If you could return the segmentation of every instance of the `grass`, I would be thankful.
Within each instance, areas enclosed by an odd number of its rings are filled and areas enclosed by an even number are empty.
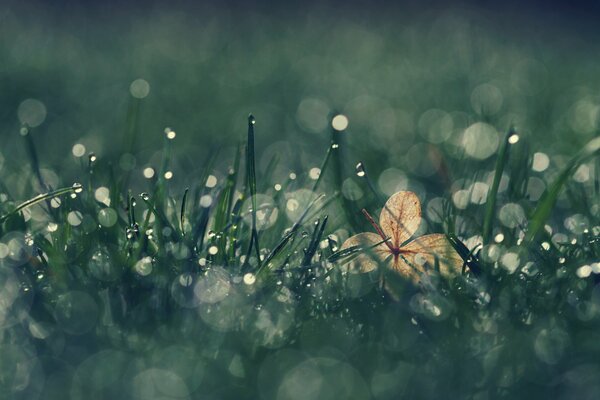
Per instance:
[[[444,231],[469,268],[452,282],[434,278],[426,288],[415,288],[391,273],[386,278],[400,298],[396,302],[380,287],[377,274],[351,274],[343,268],[344,263],[357,249],[338,250],[345,235],[369,229],[352,198],[344,194],[348,163],[341,132],[335,131],[315,179],[291,178],[284,182],[263,181],[255,169],[255,119],[249,116],[246,142],[236,148],[230,169],[217,182],[214,173],[217,152],[181,193],[171,191],[169,179],[174,132],[166,129],[161,166],[148,181],[148,190],[138,195],[129,189],[130,175],[121,176],[109,160],[91,160],[80,169],[81,184],[47,191],[21,203],[7,195],[0,207],[0,264],[2,268],[2,349],[0,353],[0,391],[13,398],[203,398],[399,398],[472,398],[583,398],[600,392],[595,377],[600,370],[597,334],[600,323],[600,304],[596,285],[600,250],[597,168],[583,185],[571,177],[598,154],[600,141],[593,139],[552,178],[539,201],[530,201],[525,190],[532,157],[525,137],[512,141],[518,130],[511,128],[500,146],[485,203],[458,206],[449,193],[437,217],[426,212],[430,231]],[[362,163],[357,168],[359,185],[371,196],[366,208],[375,212],[384,199]],[[136,99],[128,116],[125,153],[135,153],[139,106]],[[25,135],[31,171],[45,188],[32,136]]]

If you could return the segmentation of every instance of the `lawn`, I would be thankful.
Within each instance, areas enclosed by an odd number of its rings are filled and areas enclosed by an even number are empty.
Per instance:
[[[368,7],[356,4],[257,6],[249,10],[232,5],[78,5],[8,2],[0,7],[0,398],[15,399],[538,399],[597,399],[600,392],[600,118],[597,33],[590,15],[572,10],[458,5]]]

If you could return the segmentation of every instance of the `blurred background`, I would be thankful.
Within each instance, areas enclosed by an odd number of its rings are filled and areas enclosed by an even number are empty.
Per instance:
[[[599,29],[600,4],[531,1],[475,2],[414,1],[391,4],[382,1],[226,2],[101,2],[0,0],[0,212],[47,189],[82,183],[86,189],[49,202],[49,214],[37,206],[22,212],[29,226],[6,233],[0,240],[0,399],[132,399],[387,399],[467,398],[480,400],[503,398],[599,399],[600,255],[599,160],[578,162],[545,227],[542,246],[520,246],[528,218],[547,186],[576,151],[597,135],[600,122]],[[305,267],[289,257],[300,257],[309,234],[302,231],[265,296],[254,274],[214,263],[221,258],[219,230],[206,232],[208,253],[186,244],[169,228],[156,223],[159,251],[149,251],[126,271],[122,258],[138,228],[118,196],[125,181],[132,197],[145,190],[160,199],[165,178],[172,198],[164,208],[176,218],[186,185],[199,195],[188,202],[188,220],[207,229],[208,219],[227,214],[227,175],[238,145],[245,145],[248,113],[256,116],[257,199],[274,209],[260,229],[261,254],[274,247],[319,191],[343,194],[318,215],[330,217],[320,250],[333,252],[351,234],[372,229],[358,211],[364,206],[375,215],[389,194],[406,189],[417,192],[425,217],[417,234],[452,231],[472,250],[485,243],[480,254],[494,280],[456,285],[457,298],[444,291],[408,289],[399,303],[382,296],[380,276],[314,268],[323,279],[304,281]],[[497,218],[484,241],[481,228],[499,147],[506,136],[511,152],[498,185]],[[334,136],[339,147],[322,181],[319,168]],[[33,242],[45,244],[50,265],[33,256]],[[64,264],[74,284],[52,287]],[[170,164],[161,169],[165,142],[174,150]],[[37,177],[32,146],[37,149],[41,174]],[[90,152],[98,158],[93,170],[87,166]],[[28,269],[32,278],[22,279],[14,272]],[[152,240],[152,229],[143,228],[146,243]],[[181,215],[181,239],[189,231]],[[200,179],[210,157],[217,159]],[[449,197],[454,215],[447,219]],[[303,278],[296,286],[291,271]],[[505,136],[512,125],[516,134]]]
[[[181,185],[218,148],[224,164],[230,163],[234,146],[244,139],[247,113],[256,115],[259,172],[264,170],[275,153],[288,155],[280,160],[281,175],[318,166],[330,141],[329,117],[337,112],[347,116],[349,123],[345,133],[349,164],[363,160],[375,177],[391,167],[426,182],[439,172],[440,164],[461,160],[461,168],[469,167],[469,160],[484,164],[497,150],[500,136],[514,123],[522,137],[530,138],[533,149],[558,155],[571,154],[597,132],[600,109],[597,32],[594,19],[599,7],[592,4],[564,5],[545,2],[471,2],[454,3],[440,2],[312,2],[302,4],[259,2],[127,2],[37,2],[3,1],[0,10],[0,140],[3,165],[17,168],[25,158],[24,146],[18,135],[21,124],[29,125],[41,155],[41,165],[57,171],[57,181],[77,179],[81,155],[91,151],[100,157],[114,157],[130,150],[136,157],[121,163],[141,180],[143,168],[159,164],[165,127],[176,130],[173,185]],[[139,122],[137,144],[129,148],[124,137],[132,118]]]

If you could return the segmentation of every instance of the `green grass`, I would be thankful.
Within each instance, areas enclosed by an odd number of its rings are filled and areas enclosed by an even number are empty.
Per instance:
[[[514,398],[596,393],[600,351],[597,339],[600,317],[596,272],[600,255],[599,205],[597,168],[585,185],[572,180],[572,174],[599,154],[598,138],[594,139],[553,176],[539,201],[530,201],[523,187],[532,158],[526,136],[512,144],[513,128],[502,142],[485,204],[457,207],[449,192],[439,216],[425,212],[430,231],[445,232],[465,262],[464,274],[451,282],[435,278],[423,288],[416,288],[387,272],[386,279],[400,299],[395,302],[380,285],[378,274],[347,274],[343,264],[357,249],[338,250],[345,235],[369,229],[357,203],[344,193],[344,181],[359,171],[357,183],[368,194],[365,207],[374,214],[385,200],[363,164],[354,172],[340,132],[334,131],[317,177],[304,179],[302,174],[282,182],[266,181],[256,171],[254,142],[261,125],[249,116],[246,142],[236,147],[227,171],[216,171],[217,151],[196,176],[190,176],[182,193],[171,188],[168,176],[173,159],[171,131],[166,130],[161,165],[142,194],[129,189],[131,175],[120,175],[113,162],[101,159],[82,164],[79,184],[49,191],[22,202],[7,195],[0,206],[0,263],[4,283],[0,391],[14,398],[59,398],[66,393],[75,398],[265,398],[441,398]],[[127,123],[126,152],[134,154],[139,105],[134,105]],[[31,172],[45,188],[32,135],[25,135]],[[507,212],[506,204],[523,210],[523,218]],[[302,199],[293,197],[301,187],[311,195]],[[264,206],[258,195],[269,196],[271,203]],[[463,178],[476,183],[477,174]],[[503,177],[509,181],[501,191]]]

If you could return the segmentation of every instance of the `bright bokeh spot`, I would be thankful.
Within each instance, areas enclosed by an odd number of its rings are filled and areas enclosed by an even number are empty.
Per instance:
[[[340,114],[335,116],[332,120],[332,126],[335,130],[340,131],[347,129],[349,122],[348,118],[344,115]]]
[[[486,159],[496,152],[499,142],[498,133],[495,128],[488,124],[482,122],[478,122],[468,127],[463,133],[462,144],[468,156],[478,159]]]
[[[85,154],[86,150],[85,146],[83,144],[77,143],[72,148],[72,154],[76,157],[81,157]]]

